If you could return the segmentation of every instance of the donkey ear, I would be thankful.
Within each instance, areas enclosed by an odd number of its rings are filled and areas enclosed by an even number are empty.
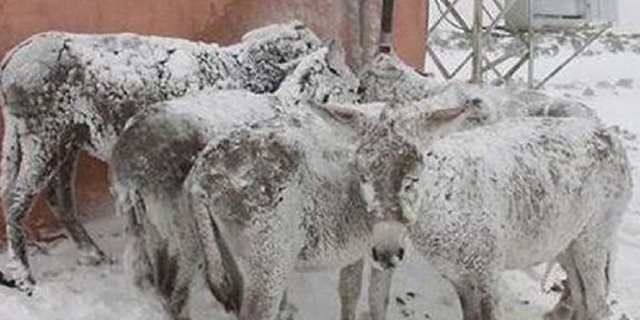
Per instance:
[[[462,106],[451,107],[444,109],[436,110],[430,113],[428,119],[435,121],[444,122],[453,120],[457,118],[463,114],[470,108],[467,104]]]
[[[369,126],[372,121],[372,116],[363,110],[359,110],[356,106],[352,106],[331,104],[325,104],[321,105],[317,105],[316,108],[322,112],[326,114],[335,120],[339,122],[348,126],[357,131],[363,131]]]
[[[340,61],[344,61],[345,57],[345,53],[344,50],[340,44],[335,40],[331,40],[325,45],[328,49],[327,57],[327,61],[330,65],[331,64],[339,63]]]
[[[277,65],[279,69],[283,71],[287,74],[291,74],[298,66],[304,58],[305,57],[301,57],[284,63],[281,63]]]

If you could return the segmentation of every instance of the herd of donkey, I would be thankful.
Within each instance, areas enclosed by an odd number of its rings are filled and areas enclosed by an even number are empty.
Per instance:
[[[9,266],[0,276],[3,284],[30,294],[36,286],[29,266],[23,220],[41,191],[79,249],[83,263],[100,264],[107,258],[75,216],[73,190],[75,163],[82,149],[109,163],[117,212],[126,219],[128,243],[124,261],[136,286],[158,298],[171,319],[189,319],[188,304],[192,279],[202,274],[211,293],[227,311],[244,320],[276,319],[286,301],[287,280],[292,272],[338,270],[342,320],[355,320],[364,268],[370,265],[369,310],[373,320],[385,319],[393,271],[411,254],[419,255],[453,285],[459,298],[464,320],[493,320],[499,316],[497,285],[501,271],[527,268],[541,263],[560,264],[567,276],[558,304],[544,316],[548,319],[606,320],[616,230],[632,193],[630,165],[619,138],[586,105],[528,90],[491,88],[462,83],[443,84],[403,64],[390,50],[383,50],[356,74],[346,65],[343,53],[334,42],[324,43],[302,23],[294,22],[269,26],[247,33],[239,44],[228,47],[176,39],[129,34],[89,35],[49,32],[33,36],[8,53],[0,66],[0,85],[5,131],[2,152],[2,199],[7,219]]]

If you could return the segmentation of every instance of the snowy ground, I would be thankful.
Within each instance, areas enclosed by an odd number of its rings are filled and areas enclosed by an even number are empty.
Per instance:
[[[33,297],[29,298],[6,289],[0,289],[0,320],[110,319],[136,320],[141,319],[160,319],[158,304],[136,293],[130,286],[119,264],[97,267],[82,267],[75,264],[75,251],[67,239],[51,246],[48,254],[35,253],[31,261],[40,284]],[[637,138],[640,133],[640,55],[630,50],[622,53],[605,52],[581,58],[546,87],[551,92],[579,99],[594,107],[608,124],[620,125],[633,164],[640,164],[640,143]],[[411,261],[399,271],[395,279],[388,319],[431,319],[454,320],[460,318],[460,311],[451,287],[420,261]],[[619,235],[618,263],[615,268],[612,302],[615,313],[610,320],[640,319],[640,172],[636,167],[634,174],[636,185],[635,197],[627,213]],[[292,319],[338,319],[338,302],[335,273],[295,275],[289,296],[296,310]],[[504,307],[504,319],[541,319],[541,315],[555,303],[557,294],[540,292],[538,283],[520,271],[505,273],[502,287]],[[98,236],[98,241],[115,257],[120,257],[123,247],[122,224],[119,218],[110,217],[88,223],[90,231]],[[223,313],[199,285],[195,290],[196,300],[193,306],[194,319],[233,319]],[[550,68],[562,58],[562,54],[540,60],[540,72]],[[366,319],[366,295],[360,305],[360,319]],[[464,55],[459,52],[446,52],[447,60]],[[562,276],[557,269],[551,282]],[[0,265],[4,265],[7,257],[3,254],[0,258]]]

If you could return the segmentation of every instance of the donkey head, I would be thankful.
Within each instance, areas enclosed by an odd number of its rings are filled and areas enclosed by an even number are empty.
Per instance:
[[[381,54],[377,55],[363,67],[359,74],[361,102],[366,103],[379,101],[400,104],[422,99],[432,96],[440,85],[435,78],[424,75],[407,65],[394,54]]]
[[[295,104],[302,102],[311,102],[321,104],[333,102],[336,103],[349,103],[357,101],[357,94],[358,80],[349,67],[345,64],[344,52],[332,41],[326,46],[298,60],[288,63],[288,67],[283,64],[283,68],[294,69],[282,84],[276,95]]]
[[[322,45],[321,40],[308,28],[302,23],[298,21],[294,21],[286,24],[276,24],[263,27],[252,31],[246,34],[242,38],[242,43],[249,43],[241,54],[240,58],[251,56],[258,60],[273,61],[277,63],[283,63],[297,59],[314,51]]]
[[[318,37],[301,22],[295,21],[287,24],[275,24],[252,31],[243,36],[241,44],[231,47],[229,52],[236,57],[243,69],[246,86],[255,92],[272,92],[277,89],[289,70],[283,69],[283,66],[288,67],[290,62],[296,61],[321,47],[322,43]]]
[[[422,152],[424,148],[418,140],[428,137],[432,140],[448,132],[455,131],[466,122],[462,121],[473,113],[470,105],[466,104],[462,106],[435,109],[433,106],[425,106],[417,119],[422,131],[419,137],[415,137],[415,132],[397,124],[412,120],[404,118],[417,116],[413,113],[404,114],[393,112],[393,118],[387,113],[383,112],[377,120],[373,121],[356,108],[342,108],[331,106],[325,106],[334,116],[353,126],[362,133],[363,137],[356,150],[354,161],[355,172],[360,180],[360,191],[374,226],[373,231],[374,245],[372,249],[372,257],[378,267],[389,268],[398,266],[405,256],[407,245],[406,239],[407,227],[416,222],[418,217],[417,206],[419,198],[419,181],[428,177],[422,176],[423,166]]]

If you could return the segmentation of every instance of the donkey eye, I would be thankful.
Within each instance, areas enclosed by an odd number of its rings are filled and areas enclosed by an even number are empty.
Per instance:
[[[404,191],[409,191],[413,189],[414,187],[414,183],[412,182],[407,184],[406,184],[404,188]]]
[[[335,75],[339,76],[340,75],[338,71],[332,67],[331,66],[327,66],[327,69],[332,73]]]
[[[407,177],[407,182],[405,186],[404,187],[404,191],[409,191],[414,188],[415,182],[416,184],[419,180],[419,178],[417,177]]]

